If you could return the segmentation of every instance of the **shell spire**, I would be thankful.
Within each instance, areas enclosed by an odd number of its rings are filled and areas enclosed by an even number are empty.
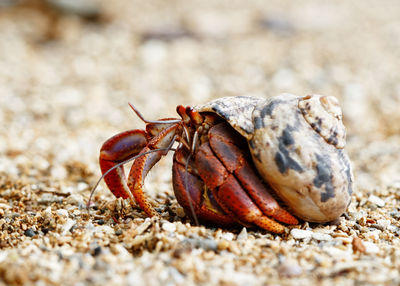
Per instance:
[[[316,132],[328,143],[339,149],[344,149],[346,142],[346,130],[342,120],[342,113],[337,99],[332,96],[310,95],[301,98],[299,101],[298,106],[305,119]]]

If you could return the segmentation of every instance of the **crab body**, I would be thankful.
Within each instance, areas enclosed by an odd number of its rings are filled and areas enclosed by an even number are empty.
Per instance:
[[[301,97],[286,94],[267,99],[241,96],[218,99],[194,108],[178,106],[177,111],[182,119],[165,119],[155,122],[148,122],[145,130],[131,130],[116,135],[104,143],[100,155],[100,165],[103,173],[110,172],[104,178],[107,185],[116,197],[129,198],[137,203],[150,216],[157,214],[143,192],[143,183],[147,173],[170,148],[175,141],[180,142],[173,157],[173,185],[176,198],[187,214],[194,219],[210,224],[225,226],[240,224],[247,226],[255,225],[273,232],[280,233],[285,229],[278,221],[289,224],[298,224],[297,220],[291,213],[307,221],[325,222],[335,219],[345,211],[350,201],[352,186],[352,175],[349,160],[343,149],[345,140],[345,132],[341,120],[341,112],[334,97],[313,96]],[[119,163],[138,154],[126,180],[122,165],[110,170]],[[288,212],[278,204],[273,196],[277,196],[288,206]]]

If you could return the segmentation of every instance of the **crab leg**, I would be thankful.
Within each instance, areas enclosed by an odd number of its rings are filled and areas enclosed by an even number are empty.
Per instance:
[[[199,176],[195,174],[193,163],[191,160],[187,167],[187,162],[189,155],[186,149],[179,149],[174,153],[173,176],[173,183],[175,195],[179,203],[184,209],[187,215],[193,218],[195,216],[203,223],[215,224],[217,223],[222,226],[227,227],[232,226],[237,222],[224,212],[216,201],[210,189],[207,189],[204,185],[204,183]],[[193,206],[193,210],[195,214],[192,213],[191,206]]]
[[[291,224],[296,224],[297,220],[286,211],[280,207],[262,183],[248,163],[241,150],[232,143],[238,140],[233,132],[230,132],[226,124],[218,124],[211,129],[209,133],[210,142],[201,145],[196,154],[195,160],[195,164],[200,176],[205,183],[212,191],[216,200],[225,212],[234,216],[241,222],[255,224],[267,230],[277,233],[283,233],[284,227],[274,220],[268,217],[272,217],[280,221]]]
[[[111,168],[117,164],[126,160],[136,155],[147,145],[146,132],[143,130],[130,130],[117,134],[106,141],[101,148],[100,152],[99,161],[102,174],[104,174]],[[131,204],[133,199],[127,185],[123,166],[119,166],[104,177],[104,180],[110,190],[117,198],[121,197],[124,199],[131,198]]]
[[[276,200],[271,195],[269,192],[273,190],[268,190],[257,175],[255,169],[251,167],[241,151],[235,144],[235,133],[224,124],[219,124],[213,127],[209,135],[210,145],[217,156],[225,166],[229,172],[233,173],[243,187],[254,201],[257,206],[261,209],[263,213],[279,221],[289,224],[296,224],[299,222],[291,214],[284,209],[280,207]]]
[[[164,151],[149,153],[145,154],[147,152],[151,150],[169,148],[176,139],[176,135],[180,128],[180,124],[172,124],[164,129],[149,141],[148,145],[138,154],[144,154],[144,155],[137,158],[131,168],[128,178],[127,184],[136,201],[144,212],[149,216],[157,215],[157,213],[146,197],[143,191],[143,186],[145,178],[152,167],[167,153]]]

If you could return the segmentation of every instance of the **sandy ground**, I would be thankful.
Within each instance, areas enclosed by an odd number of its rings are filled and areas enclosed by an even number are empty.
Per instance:
[[[288,1],[124,1],[82,2],[75,11],[33,0],[9,6],[13,1],[0,1],[0,279],[0,285],[87,285],[111,284],[128,285],[309,285],[400,285],[400,71],[400,2],[393,1]],[[148,118],[174,117],[176,104],[195,105],[223,96],[247,95],[266,97],[285,92],[303,95],[313,93],[337,96],[341,103],[348,132],[347,149],[353,164],[356,188],[348,212],[330,224],[302,224],[282,235],[274,235],[258,229],[221,229],[192,225],[173,196],[171,181],[171,155],[161,161],[146,180],[146,192],[160,206],[161,219],[150,219],[138,208],[132,209],[126,202],[116,201],[102,183],[96,192],[90,216],[85,209],[90,190],[100,175],[97,159],[100,147],[107,138],[123,130],[144,127],[126,103],[131,102]]]

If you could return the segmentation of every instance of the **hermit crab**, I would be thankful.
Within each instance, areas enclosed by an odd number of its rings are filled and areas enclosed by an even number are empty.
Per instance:
[[[285,228],[281,223],[298,224],[298,218],[313,222],[329,222],[342,214],[350,203],[352,190],[352,173],[349,160],[344,150],[346,136],[340,107],[335,97],[315,95],[301,96],[283,94],[266,99],[243,96],[221,98],[193,108],[180,105],[176,108],[180,118],[167,118],[154,121],[147,120],[131,105],[136,114],[147,124],[145,130],[139,129],[122,132],[108,139],[101,148],[99,161],[105,182],[114,195],[137,203],[148,216],[158,215],[143,191],[144,179],[151,168],[170,150],[174,150],[172,173],[173,188],[178,202],[184,209],[187,215],[196,221],[224,227],[236,225],[255,226],[277,233],[282,233]],[[123,163],[135,159],[127,178],[124,174]]]

